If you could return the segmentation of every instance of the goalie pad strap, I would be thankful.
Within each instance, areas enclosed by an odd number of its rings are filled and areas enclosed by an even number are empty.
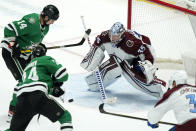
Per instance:
[[[113,56],[111,57],[100,66],[98,67],[99,71],[104,87],[106,87],[112,83],[116,80],[121,76],[122,70],[120,66],[115,57],[116,56]],[[98,91],[99,89],[98,82],[96,76],[96,71],[93,72],[86,77],[85,79],[88,85],[90,90],[93,91]]]
[[[114,55],[109,57],[111,58],[109,59],[102,64],[99,68],[99,72],[100,71],[102,75],[102,79],[107,79],[105,78],[109,79],[107,77],[109,74],[109,77],[114,76],[115,76],[115,77],[120,75],[122,71],[118,62],[117,61],[116,57]]]

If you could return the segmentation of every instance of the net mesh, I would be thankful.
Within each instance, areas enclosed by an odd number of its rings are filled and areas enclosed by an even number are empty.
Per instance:
[[[157,4],[150,2],[146,0],[132,0],[132,4],[131,23],[131,29],[136,31],[149,37],[153,46],[155,49],[157,58],[157,62],[161,63],[165,62],[169,63],[173,63],[182,64],[182,54],[185,52],[193,52],[196,47],[196,42],[195,35],[189,20],[189,15],[177,10],[173,9]],[[178,4],[174,2],[170,2],[170,3],[174,4]]]

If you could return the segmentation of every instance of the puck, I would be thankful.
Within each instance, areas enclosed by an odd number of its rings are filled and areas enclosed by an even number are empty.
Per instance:
[[[73,102],[74,100],[73,99],[69,99],[68,102]]]

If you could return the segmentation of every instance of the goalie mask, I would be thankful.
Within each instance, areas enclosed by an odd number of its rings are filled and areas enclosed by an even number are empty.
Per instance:
[[[40,44],[38,45],[35,47],[34,47],[32,52],[31,59],[36,58],[34,57],[38,57],[45,56],[46,55],[47,49],[44,44]]]
[[[178,72],[174,72],[171,76],[169,80],[169,85],[168,85],[170,89],[173,88],[173,82],[177,83],[176,84],[176,86],[182,84],[187,84],[187,81],[188,77],[186,72],[184,71],[176,71]]]
[[[118,22],[117,22],[110,28],[109,32],[109,36],[112,43],[119,43],[122,39],[122,35],[125,31],[124,25],[122,23]]]

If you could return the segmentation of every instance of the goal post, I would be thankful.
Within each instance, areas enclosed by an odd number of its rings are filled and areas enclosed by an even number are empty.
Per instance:
[[[194,76],[196,71],[196,56],[194,56],[195,51],[196,47],[196,39],[195,35],[196,29],[196,11],[189,8],[194,6],[190,5],[190,0],[133,0],[128,0],[128,5],[127,28],[134,30],[149,37],[154,48],[157,56],[156,63],[173,63],[182,65],[182,69],[186,70],[188,74]],[[193,70],[191,71],[188,70]]]

